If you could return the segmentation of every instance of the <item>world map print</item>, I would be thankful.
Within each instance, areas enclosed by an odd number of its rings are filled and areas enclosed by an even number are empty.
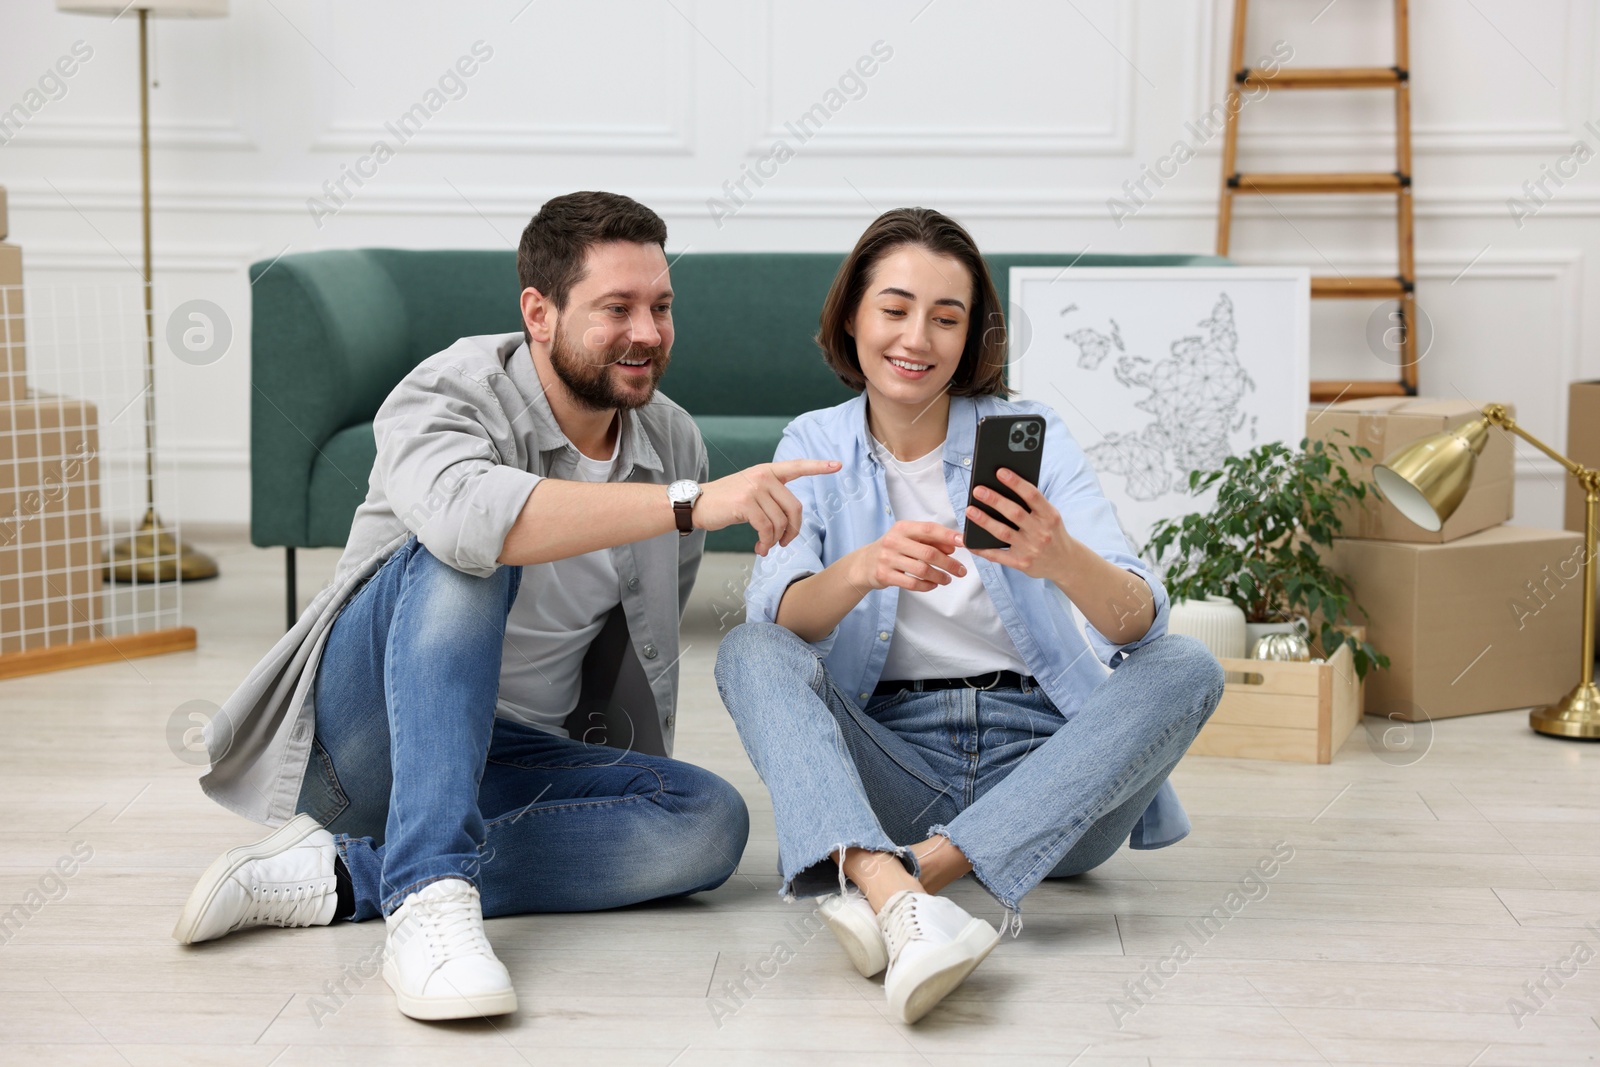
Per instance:
[[[1106,433],[1099,442],[1085,445],[1086,454],[1098,472],[1125,478],[1127,496],[1146,502],[1186,487],[1189,471],[1215,469],[1233,450],[1231,436],[1247,429],[1250,442],[1256,441],[1256,417],[1244,410],[1243,401],[1257,386],[1239,359],[1232,298],[1220,291],[1208,317],[1197,322],[1203,334],[1183,336],[1170,343],[1168,356],[1154,360],[1128,352],[1115,319],[1110,319],[1108,332],[1088,327],[1069,328],[1064,337],[1076,351],[1078,368],[1099,370],[1114,350],[1119,353],[1111,367],[1111,376],[1121,388],[1143,392],[1132,406],[1152,417],[1138,430]],[[1060,312],[1066,319],[1079,309],[1071,303]]]
[[[1008,351],[1008,382],[1020,398],[1054,408],[1086,461],[1084,465],[1115,512],[1132,552],[1140,555],[1156,522],[1208,509],[1216,491],[1192,494],[1187,487],[1191,471],[1218,469],[1225,460],[1268,441],[1297,442],[1305,435],[1310,377],[1310,270],[1303,267],[1225,266],[1087,266],[1061,264],[1009,270],[1008,319],[1016,324]]]

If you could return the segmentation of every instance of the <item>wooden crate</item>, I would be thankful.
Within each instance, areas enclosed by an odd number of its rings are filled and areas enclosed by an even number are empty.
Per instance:
[[[1190,754],[1328,764],[1362,718],[1363,695],[1349,646],[1343,644],[1329,661],[1320,664],[1224,658],[1219,661],[1228,673],[1223,699],[1190,748]]]

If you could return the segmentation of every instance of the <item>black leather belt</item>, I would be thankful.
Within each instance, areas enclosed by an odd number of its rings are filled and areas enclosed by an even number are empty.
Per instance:
[[[1036,688],[1038,683],[1034,678],[1009,670],[1002,670],[982,675],[960,678],[898,680],[879,682],[874,691],[874,696],[879,697],[896,694],[905,690],[921,692],[967,688],[982,690]]]

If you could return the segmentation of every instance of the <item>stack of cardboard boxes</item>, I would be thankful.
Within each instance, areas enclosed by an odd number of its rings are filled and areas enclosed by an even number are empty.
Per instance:
[[[1514,474],[1512,438],[1492,430],[1464,501],[1438,532],[1425,532],[1372,492],[1364,507],[1353,507],[1344,515],[1344,537],[1336,539],[1329,565],[1350,582],[1356,603],[1366,612],[1367,638],[1391,659],[1391,667],[1365,679],[1365,712],[1412,722],[1549,704],[1562,696],[1578,681],[1583,550],[1578,534],[1506,525],[1512,514]],[[1375,398],[1342,402],[1307,414],[1307,435],[1346,447],[1357,444],[1372,451],[1371,459],[1348,466],[1352,477],[1371,482],[1371,468],[1411,441],[1477,419],[1482,406],[1465,400]]]
[[[98,437],[96,407],[89,402],[29,390],[26,383],[21,249],[4,241],[8,234],[4,189],[0,187],[0,656],[99,637],[100,599]]]

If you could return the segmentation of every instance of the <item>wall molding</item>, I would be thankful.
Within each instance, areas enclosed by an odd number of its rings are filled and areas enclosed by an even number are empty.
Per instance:
[[[408,153],[465,153],[520,156],[532,154],[585,155],[689,156],[695,154],[695,118],[698,51],[689,23],[669,13],[674,54],[668,61],[677,94],[671,105],[671,118],[665,122],[556,121],[514,122],[456,122],[447,115],[442,122],[431,121],[395,151]],[[384,125],[394,117],[327,120],[325,99],[318,102],[319,127],[307,147],[313,153],[367,153],[380,139],[393,146],[394,136]],[[416,103],[415,98],[398,102],[396,108],[408,107]]]
[[[102,244],[95,245],[31,240],[24,250],[24,266],[30,272],[106,272],[126,274],[132,269],[133,275],[126,285],[135,292],[141,285],[137,265],[141,252],[137,246],[113,251]],[[161,275],[172,273],[236,274],[242,272],[262,254],[259,249],[235,244],[208,246],[158,244],[152,253],[157,297],[163,288]]]
[[[465,153],[519,155],[531,153],[652,156],[693,154],[692,122],[686,113],[677,124],[453,124],[447,128],[426,127],[402,147],[406,153]],[[379,140],[392,143],[393,137],[382,125],[359,123],[333,123],[309,143],[311,151],[365,153]]]
[[[1560,75],[1558,117],[1523,125],[1417,122],[1417,96],[1429,90],[1426,84],[1412,91],[1412,155],[1498,154],[1503,152],[1564,153],[1580,138],[1593,93],[1593,49],[1600,37],[1600,21],[1582,0],[1567,0],[1564,37],[1568,53]],[[1394,154],[1393,133],[1346,125],[1307,130],[1265,126],[1247,121],[1240,126],[1240,153],[1311,155],[1321,153]],[[1194,0],[1199,7],[1189,15],[1198,27],[1191,39],[1198,43],[1197,77],[1189,91],[1192,97],[1185,106],[1198,111],[1224,99],[1228,88],[1220,73],[1226,69],[1231,37],[1231,7],[1218,0]],[[1412,69],[1416,59],[1419,13],[1412,7]],[[1392,50],[1367,65],[1384,66],[1392,59]]]
[[[1413,127],[1413,156],[1476,154],[1490,155],[1508,151],[1547,154],[1565,153],[1581,135],[1579,131],[1562,123],[1537,126],[1507,126]],[[1322,153],[1352,153],[1394,155],[1395,145],[1392,130],[1386,133],[1355,127],[1331,127],[1315,132],[1262,129],[1240,133],[1240,151],[1304,156]]]
[[[99,118],[43,118],[31,121],[5,145],[23,149],[98,148],[137,148],[139,144],[138,120],[136,115],[123,120]],[[213,151],[258,151],[260,145],[233,120],[151,120],[151,150],[194,149]]]
[[[250,448],[231,443],[194,440],[192,441],[157,442],[157,477],[177,475],[185,468],[200,470],[249,470]],[[142,451],[138,455],[112,454],[104,456],[105,466],[114,469],[126,468],[138,471],[138,478],[142,480],[144,461]]]
[[[1118,61],[1116,77],[1110,82],[1114,95],[1111,120],[1105,125],[1063,125],[1028,127],[928,125],[825,127],[804,144],[804,153],[817,156],[882,155],[965,156],[979,153],[988,155],[1069,157],[1131,154],[1134,149],[1133,107],[1135,71],[1127,64]],[[766,60],[766,75],[762,80],[759,109],[761,132],[744,153],[751,157],[764,155],[775,141],[793,141],[775,110],[776,33],[774,0],[763,5],[762,39]],[[1127,0],[1117,6],[1117,24],[1110,33],[1125,56],[1134,54],[1138,0]]]
[[[1000,156],[1044,156],[1070,158],[1088,155],[1123,155],[1131,152],[1132,136],[1127,123],[1118,121],[1108,128],[1082,127],[1060,127],[1045,129],[982,127],[943,127],[935,132],[888,126],[845,128],[825,128],[804,144],[804,154],[820,156],[860,155],[865,156],[965,156],[977,153]],[[775,141],[793,142],[793,135],[780,126],[769,126],[746,151],[747,156],[763,156]]]
[[[1120,187],[1066,191],[1042,189],[980,190],[863,186],[860,191],[876,203],[938,202],[946,210],[966,218],[1107,219],[1107,199],[1127,197]],[[411,217],[504,216],[525,220],[532,208],[568,188],[464,189],[470,204],[449,187],[406,187],[362,189],[340,213]],[[312,185],[239,187],[219,194],[213,185],[181,187],[166,183],[153,196],[157,212],[175,215],[304,215],[306,198],[318,192]],[[741,217],[792,218],[854,218],[872,215],[872,209],[849,187],[798,192],[761,190],[740,209]],[[66,203],[49,186],[24,180],[8,186],[13,211],[90,211],[138,213],[139,204],[136,186],[99,186],[89,189],[62,188],[72,203]],[[1234,209],[1237,218],[1279,219],[1282,214],[1305,219],[1381,218],[1380,212],[1392,210],[1387,196],[1275,197],[1271,206],[1253,198],[1239,198]],[[1490,218],[1511,221],[1505,202],[1520,190],[1479,187],[1418,191],[1414,203],[1419,218]],[[1214,219],[1217,208],[1215,191],[1161,190],[1130,218]],[[705,218],[705,199],[719,190],[687,186],[630,192],[666,216]],[[1563,189],[1539,211],[1539,217],[1600,217],[1600,189]]]

